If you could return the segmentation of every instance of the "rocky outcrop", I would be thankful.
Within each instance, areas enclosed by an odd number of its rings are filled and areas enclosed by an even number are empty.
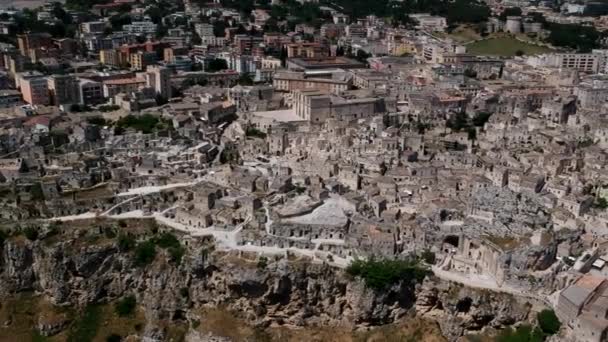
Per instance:
[[[490,327],[499,329],[508,325],[526,320],[530,311],[530,305],[519,301],[511,295],[505,293],[501,293],[464,287],[458,284],[446,282],[441,282],[431,279],[426,279],[423,284],[418,287],[417,292],[416,310],[418,314],[435,319],[439,323],[442,333],[450,340],[454,340],[469,333],[477,333],[485,328]]]
[[[316,325],[336,325],[348,327],[379,325],[394,322],[415,309],[421,314],[440,317],[441,328],[448,337],[455,338],[467,331],[478,330],[487,325],[498,326],[525,318],[525,310],[514,307],[511,300],[494,294],[461,288],[456,292],[452,285],[429,279],[417,289],[404,285],[397,285],[383,291],[375,291],[367,288],[361,280],[351,278],[343,272],[327,265],[283,258],[272,260],[262,266],[239,257],[235,253],[210,252],[192,242],[180,263],[171,262],[164,250],[159,249],[155,261],[146,267],[135,267],[133,252],[121,252],[114,242],[81,244],[70,240],[54,243],[9,239],[4,242],[0,278],[0,293],[7,295],[16,292],[34,290],[45,295],[54,305],[84,305],[88,303],[108,301],[129,294],[135,295],[139,304],[143,306],[147,320],[184,320],[194,308],[220,306],[240,313],[251,324],[262,327],[272,324],[282,324],[295,326]],[[63,322],[40,322],[41,329],[47,334],[55,334]],[[162,332],[151,325],[145,328],[144,335],[157,339]]]

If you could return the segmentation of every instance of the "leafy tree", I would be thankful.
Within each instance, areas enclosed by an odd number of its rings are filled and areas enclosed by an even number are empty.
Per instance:
[[[129,295],[118,301],[115,305],[115,312],[121,317],[123,317],[131,315],[135,310],[137,304],[136,299],[133,295]]]
[[[214,36],[219,37],[225,37],[226,35],[225,29],[228,27],[228,24],[225,22],[221,20],[216,20],[218,21],[213,22],[213,32]]]
[[[550,309],[545,309],[538,313],[537,317],[538,323],[540,328],[545,334],[552,335],[558,332],[561,326],[560,322],[554,311]]]
[[[94,116],[96,117],[91,117],[87,118],[87,122],[90,124],[100,126],[105,126],[109,124],[109,123],[107,120],[100,116]]]
[[[0,230],[0,247],[1,249],[4,244],[4,242],[8,236],[8,235],[5,230]]]
[[[266,257],[262,256],[263,257],[260,257],[257,264],[257,268],[260,269],[265,269],[267,267],[268,263],[268,259]]]
[[[422,267],[415,261],[393,260],[388,259],[378,260],[373,258],[368,260],[355,260],[347,267],[346,271],[350,276],[362,278],[367,286],[376,290],[380,290],[388,287],[403,281],[412,285],[420,282],[426,277],[429,272],[426,268]]]
[[[119,335],[114,333],[106,337],[106,342],[120,342],[122,341],[122,337]]]
[[[429,249],[425,249],[421,254],[421,258],[427,263],[432,265],[435,264],[436,260],[436,256],[434,252],[430,251]]]
[[[600,197],[596,199],[594,203],[594,206],[600,209],[604,209],[608,208],[608,200],[602,197]]]
[[[113,30],[118,31],[122,30],[123,25],[126,25],[131,24],[132,20],[130,15],[126,13],[124,14],[120,14],[112,16],[111,16],[109,20]]]
[[[457,132],[458,132],[468,127],[468,117],[466,113],[462,112],[457,112],[448,119],[446,123],[446,126]]]
[[[595,48],[599,47],[599,42],[602,35],[593,26],[584,26],[576,24],[569,24],[549,23],[547,28],[549,29],[550,33],[546,41],[555,46],[575,49],[581,52],[588,52]]]
[[[132,128],[139,132],[146,134],[152,133],[154,131],[160,129],[163,123],[159,118],[153,115],[149,114],[134,116],[136,115],[128,115],[119,119],[115,124],[115,128],[122,129],[122,131],[127,128]],[[116,135],[116,129],[115,132]]]
[[[492,113],[486,112],[479,112],[477,113],[476,113],[472,120],[473,125],[477,127],[483,127],[491,117]]]
[[[176,236],[171,233],[167,232],[162,234],[158,237],[154,239],[154,241],[158,246],[162,248],[179,247],[180,243]]]
[[[364,50],[358,49],[355,57],[358,61],[362,62],[367,63],[367,59],[371,57],[372,56],[371,54],[364,51]]]
[[[477,137],[477,133],[476,129],[472,127],[468,127],[467,130],[467,134],[468,140],[475,141]]]
[[[37,228],[32,227],[28,227],[23,230],[25,236],[28,240],[33,241],[37,240],[39,236],[39,232]]]
[[[503,329],[496,339],[496,342],[542,342],[544,339],[543,333],[537,328],[533,328],[529,325],[524,324],[519,326],[515,329],[510,327]]]
[[[148,15],[150,17],[151,21],[157,24],[161,23],[163,17],[169,13],[165,9],[158,6],[150,6],[145,10],[144,14]]]
[[[193,32],[192,41],[190,42],[194,45],[198,45],[202,44],[202,38],[197,34],[199,33]]]
[[[145,266],[149,264],[155,260],[156,253],[155,245],[153,241],[148,240],[148,241],[138,244],[135,250],[135,265],[140,267]]]
[[[507,7],[509,8],[505,8],[499,17],[502,21],[505,21],[508,16],[520,16],[522,15],[522,11],[521,8],[517,7]]]
[[[135,247],[136,243],[135,239],[128,235],[124,234],[120,234],[118,237],[118,247],[120,251],[124,252],[132,250]]]
[[[248,126],[246,129],[245,134],[246,132],[246,136],[258,137],[263,139],[267,137],[266,133],[263,132],[252,126]]]
[[[489,8],[487,5],[467,0],[456,0],[448,5],[447,12],[447,21],[451,23],[479,23],[487,20],[491,13]]]
[[[251,76],[247,73],[242,73],[238,80],[238,84],[245,86],[253,85],[254,83],[254,82]]]
[[[206,71],[213,72],[215,72],[223,70],[228,69],[228,65],[226,60],[216,58],[209,61],[207,66]]]
[[[477,72],[475,70],[471,69],[467,69],[464,71],[464,75],[467,77],[472,78],[476,78],[477,76]]]

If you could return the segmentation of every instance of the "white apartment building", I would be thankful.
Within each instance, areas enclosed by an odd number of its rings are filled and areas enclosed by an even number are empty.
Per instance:
[[[150,21],[135,21],[137,22],[132,22],[131,24],[123,26],[123,30],[129,33],[130,34],[155,34],[157,29],[157,24],[154,23]]]

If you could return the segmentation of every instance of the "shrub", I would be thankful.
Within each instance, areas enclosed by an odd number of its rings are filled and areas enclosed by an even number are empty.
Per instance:
[[[115,305],[115,312],[121,317],[123,317],[131,315],[134,311],[137,303],[135,298],[133,295],[129,295],[118,301]]]
[[[118,238],[118,246],[119,250],[123,252],[131,250],[135,247],[136,244],[135,239],[127,235],[123,234],[120,234]]]
[[[28,227],[24,229],[24,234],[25,236],[28,240],[33,241],[37,240],[39,233],[38,229],[33,227]]]
[[[94,125],[101,126],[105,126],[109,124],[109,123],[107,120],[100,116],[93,116],[95,117],[91,117],[87,118],[87,122]]]
[[[112,334],[108,336],[107,335],[106,342],[118,342],[122,341],[122,337],[120,335],[116,334]]]
[[[421,258],[427,263],[432,265],[435,264],[436,260],[436,256],[434,252],[430,251],[429,249],[425,249],[421,254]]]
[[[171,233],[167,232],[160,235],[159,237],[155,238],[155,242],[159,247],[163,248],[180,247],[180,243],[176,236]]]
[[[102,318],[102,312],[101,308],[97,305],[88,305],[82,314],[74,323],[68,336],[67,341],[71,342],[92,341],[95,337],[99,328]]]
[[[140,116],[128,115],[119,119],[116,123],[115,134],[117,134],[117,128],[119,135],[123,133],[125,129],[130,128],[142,133],[147,134],[151,133],[157,129],[162,122],[159,118],[154,116],[150,114],[145,114]]]
[[[4,243],[4,242],[8,236],[8,235],[4,230],[0,230],[0,247],[2,247]]]
[[[115,230],[110,227],[105,227],[103,230],[104,234],[106,238],[111,239],[115,238],[117,236]]]
[[[519,326],[515,329],[510,327],[503,329],[496,339],[496,342],[541,342],[545,339],[541,330],[537,327],[533,328],[529,325],[524,324]]]
[[[156,253],[155,246],[154,242],[149,240],[145,242],[138,244],[135,250],[135,262],[136,266],[144,266],[150,264],[155,259]]]
[[[266,139],[267,134],[252,126],[250,126],[246,128],[246,136],[256,137],[264,139],[265,137]]]
[[[117,105],[103,105],[98,107],[98,110],[102,112],[108,112],[115,111],[121,108]]]
[[[421,266],[415,261],[393,260],[386,259],[382,260],[376,260],[373,258],[369,260],[354,260],[346,269],[347,273],[355,277],[361,277],[365,282],[368,287],[378,290],[388,287],[403,281],[410,284],[414,284],[422,281],[429,272],[427,269]]]
[[[184,288],[180,288],[180,295],[185,298],[189,297],[189,289],[186,287],[182,287]]]
[[[168,251],[172,261],[179,265],[180,264],[182,259],[185,252],[184,248],[180,246],[176,247],[172,247],[168,249]]]
[[[544,333],[549,335],[553,335],[559,331],[561,324],[558,318],[553,310],[549,309],[545,309],[538,313],[537,318],[539,326]]]
[[[261,256],[258,261],[257,266],[258,269],[265,269],[267,267],[268,263],[268,259],[266,257],[262,256]]]

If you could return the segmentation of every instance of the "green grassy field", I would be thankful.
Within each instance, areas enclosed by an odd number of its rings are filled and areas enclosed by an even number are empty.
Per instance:
[[[522,42],[510,37],[498,37],[496,38],[492,38],[485,40],[476,42],[466,45],[468,54],[469,53],[477,55],[502,56],[514,56],[518,50],[520,50],[527,55],[539,54],[553,51],[546,47],[538,46]]]

